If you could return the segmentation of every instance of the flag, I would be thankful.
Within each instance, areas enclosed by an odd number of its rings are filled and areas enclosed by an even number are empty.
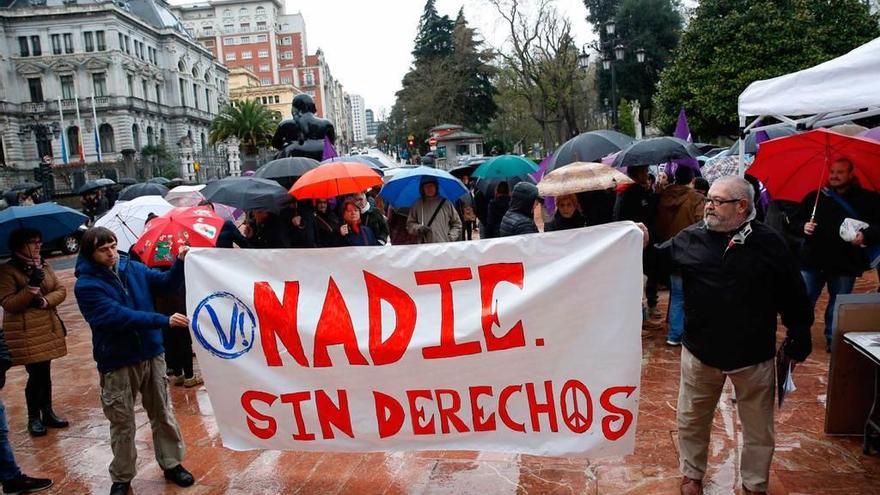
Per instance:
[[[80,162],[85,162],[84,150],[82,132],[83,134],[83,127],[79,108],[78,97],[78,93],[76,89],[76,82],[74,78],[74,96],[76,112],[77,126],[77,142],[76,144],[78,152]]]
[[[322,156],[322,161],[328,159],[337,157],[338,155],[333,145],[330,141],[326,136],[324,139],[324,146]]]
[[[61,98],[59,95],[58,100],[61,132],[60,133],[60,140],[62,160],[65,165],[69,164],[68,163],[68,155],[66,143],[66,131],[64,123],[63,113],[62,106]]]
[[[93,134],[97,159],[99,163],[102,161],[102,153],[99,134],[98,123],[96,112],[95,96],[93,92],[92,101],[93,127]]]
[[[539,170],[529,175],[537,182],[540,182],[546,173],[549,166],[553,160],[553,154],[549,153],[539,165]],[[549,215],[553,215],[555,211],[555,198],[551,197],[545,197],[543,205]]]
[[[688,125],[685,109],[682,107],[679,114],[677,124],[673,136],[680,139],[690,142],[692,142],[692,137]]]

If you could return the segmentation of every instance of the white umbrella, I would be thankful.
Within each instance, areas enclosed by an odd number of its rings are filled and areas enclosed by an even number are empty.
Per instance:
[[[144,232],[144,225],[149,214],[161,215],[173,209],[172,205],[160,196],[142,196],[129,201],[117,202],[113,208],[95,222],[95,226],[108,228],[117,235],[117,247],[119,251],[127,252],[130,248]]]
[[[589,162],[575,162],[556,169],[546,174],[538,184],[539,195],[553,197],[576,193],[609,189],[622,184],[632,183],[633,180],[616,169],[605,164]]]
[[[196,206],[206,198],[199,192],[206,186],[202,184],[200,185],[180,185],[170,190],[165,196],[165,200],[175,207],[187,207]]]

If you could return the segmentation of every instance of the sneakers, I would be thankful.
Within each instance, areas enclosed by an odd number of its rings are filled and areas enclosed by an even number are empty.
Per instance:
[[[669,346],[681,346],[681,341],[676,341],[671,339],[667,339],[665,343]]]
[[[110,495],[127,495],[130,490],[130,482],[114,482],[111,487]]]
[[[703,495],[703,489],[701,480],[692,479],[685,476],[682,480],[680,491],[681,495]]]
[[[18,477],[2,483],[3,493],[8,495],[34,493],[47,489],[53,485],[52,480],[48,479],[34,478],[21,474]]]
[[[190,388],[195,387],[203,384],[204,382],[202,378],[198,375],[194,375],[193,377],[185,379],[183,382],[183,387]]]
[[[178,466],[164,471],[164,475],[167,480],[171,481],[181,487],[187,487],[193,485],[195,480],[191,473],[186,470],[180,463]]]

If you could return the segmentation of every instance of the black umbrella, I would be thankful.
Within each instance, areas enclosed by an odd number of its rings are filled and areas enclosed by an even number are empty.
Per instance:
[[[306,157],[288,157],[270,161],[256,170],[254,177],[268,179],[288,178],[301,176],[306,172],[315,168],[319,165],[319,161]]]
[[[123,177],[118,179],[117,184],[122,185],[128,186],[131,185],[138,183],[136,179],[128,177]]]
[[[461,179],[464,175],[471,176],[479,164],[475,163],[473,164],[461,165],[449,170],[449,173],[455,177]]]
[[[745,142],[745,154],[756,154],[758,149],[758,136],[762,133],[767,134],[761,138],[764,140],[773,139],[793,135],[798,132],[792,127],[776,127],[764,130],[752,131],[747,135]],[[739,139],[730,148],[730,154],[739,155]]]
[[[128,186],[119,193],[118,200],[129,201],[138,197],[145,196],[156,195],[164,197],[168,192],[169,189],[163,185],[155,183],[148,182],[146,183],[139,183]]]
[[[695,158],[700,156],[700,152],[692,143],[673,137],[658,137],[638,141],[620,152],[615,158],[613,166],[619,168],[634,166],[651,165],[664,163],[683,158]]]
[[[86,181],[86,183],[77,190],[77,194],[84,194],[89,192],[95,190],[105,187],[111,186],[116,184],[116,182],[108,178],[98,178],[100,179]]]
[[[565,142],[554,152],[553,160],[548,167],[548,172],[574,162],[599,162],[603,157],[626,148],[634,142],[630,136],[611,130],[598,130],[583,133]]]
[[[488,198],[492,198],[498,185],[503,181],[507,182],[511,191],[517,183],[525,181],[532,184],[536,184],[535,180],[530,175],[521,175],[504,178],[478,179],[475,183],[474,187]]]
[[[232,206],[244,210],[264,210],[277,211],[293,199],[283,187],[273,180],[254,177],[228,177],[211,183],[200,191],[207,201]]]
[[[351,155],[349,156],[341,156],[328,159],[320,162],[321,165],[334,162],[352,162],[361,163],[374,169],[379,175],[384,177],[384,170],[386,167],[376,158],[365,155]]]
[[[172,181],[164,177],[153,177],[146,182],[151,183],[163,185],[166,185]]]

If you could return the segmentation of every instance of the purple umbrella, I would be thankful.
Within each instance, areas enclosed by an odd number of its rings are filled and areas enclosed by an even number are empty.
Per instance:
[[[529,175],[537,182],[540,182],[548,170],[548,167],[553,163],[553,153],[549,154],[540,162],[538,171]],[[555,198],[551,197],[547,197],[544,202],[544,206],[551,216],[555,210]]]
[[[327,137],[324,137],[324,145],[322,157],[322,161],[333,158],[337,157],[338,155],[333,145]]]
[[[876,141],[880,141],[880,126],[866,130],[860,134],[859,133],[859,137],[863,137],[875,140]]]

